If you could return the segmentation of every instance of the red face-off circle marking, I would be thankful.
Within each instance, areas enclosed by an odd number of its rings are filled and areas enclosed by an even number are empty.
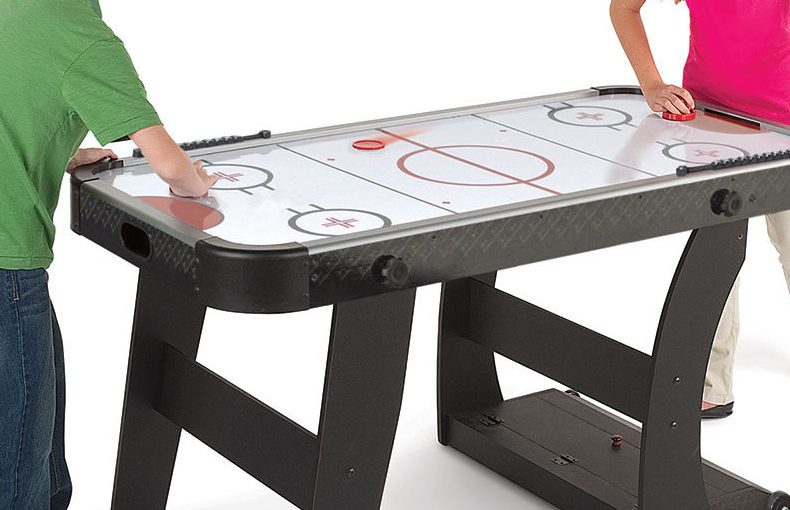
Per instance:
[[[360,140],[353,142],[352,147],[357,150],[364,151],[374,151],[381,150],[385,148],[385,142],[378,140]]]

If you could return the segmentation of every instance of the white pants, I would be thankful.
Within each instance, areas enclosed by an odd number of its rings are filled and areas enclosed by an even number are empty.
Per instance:
[[[734,400],[732,378],[735,352],[737,344],[739,328],[739,286],[736,282],[724,310],[717,330],[709,363],[705,383],[704,400],[709,403],[719,405],[728,404]],[[779,254],[779,258],[783,268],[788,287],[790,290],[790,211],[766,216],[769,238]]]

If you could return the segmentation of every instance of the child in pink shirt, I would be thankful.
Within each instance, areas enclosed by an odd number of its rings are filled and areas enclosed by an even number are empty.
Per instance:
[[[690,50],[684,73],[684,87],[696,98],[705,102],[727,106],[773,122],[790,125],[790,0],[686,0],[691,16],[691,29]]]
[[[667,84],[662,79],[653,58],[640,13],[646,0],[611,0],[611,17],[623,47],[636,73],[645,98],[652,110],[658,112],[687,113],[695,107],[695,99],[729,108],[779,124],[790,126],[790,0],[687,0],[691,22],[690,49],[684,72],[683,87]],[[738,289],[736,285],[725,308],[714,342],[706,380],[702,406],[703,418],[720,418],[730,415],[733,409],[732,376],[733,359],[738,335]],[[790,211],[766,216],[769,236],[777,250],[790,289]]]

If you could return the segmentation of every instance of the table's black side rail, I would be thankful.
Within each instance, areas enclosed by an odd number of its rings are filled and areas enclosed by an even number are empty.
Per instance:
[[[691,179],[679,185],[634,191],[488,221],[471,219],[469,224],[452,228],[415,230],[394,228],[392,234],[374,242],[362,238],[310,253],[303,245],[243,246],[208,237],[189,245],[128,213],[80,184],[93,174],[77,173],[73,179],[73,230],[137,266],[155,272],[187,291],[196,293],[200,301],[213,308],[239,312],[274,313],[294,311],[481,274],[539,261],[790,209],[790,164],[710,179]],[[730,198],[737,208],[721,208],[724,195]]]
[[[72,229],[77,233],[86,237],[136,266],[149,268],[180,287],[185,291],[193,291],[197,286],[198,261],[195,249],[187,244],[155,228],[114,206],[83,187],[72,191],[72,200],[77,199],[80,204],[74,207],[79,219],[72,224]]]
[[[197,294],[212,307],[226,310],[253,313],[280,313],[304,310],[310,308],[309,289],[309,262],[307,249],[296,243],[274,246],[242,246],[216,238],[210,238],[197,242],[195,249],[199,265]]]
[[[308,269],[309,265],[307,249],[297,243],[275,246],[246,246],[229,243],[217,238],[199,235],[194,243],[187,243],[139,218],[103,197],[84,184],[96,180],[96,173],[110,168],[106,163],[92,168],[83,168],[74,173],[71,180],[71,224],[72,230],[140,268],[155,274],[184,292],[197,295],[199,301],[209,307],[228,311],[251,313],[276,313],[309,309]],[[154,215],[164,214],[154,210],[148,212]]]
[[[329,249],[310,255],[310,306],[318,306],[381,292],[387,289],[372,269],[383,256],[399,260],[407,269],[407,276],[400,286],[415,287],[482,274],[539,261],[686,231],[754,216],[790,209],[790,164],[715,179],[691,180],[683,184],[618,195],[480,223],[412,235],[395,236],[373,243],[362,243],[333,250]],[[720,200],[724,194],[738,198],[733,209],[722,210]]]

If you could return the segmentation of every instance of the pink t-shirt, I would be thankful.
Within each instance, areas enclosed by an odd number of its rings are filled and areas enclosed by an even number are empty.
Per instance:
[[[775,122],[790,125],[790,0],[687,0],[691,18],[691,30],[690,51],[684,74],[684,85],[696,99],[728,107]]]

